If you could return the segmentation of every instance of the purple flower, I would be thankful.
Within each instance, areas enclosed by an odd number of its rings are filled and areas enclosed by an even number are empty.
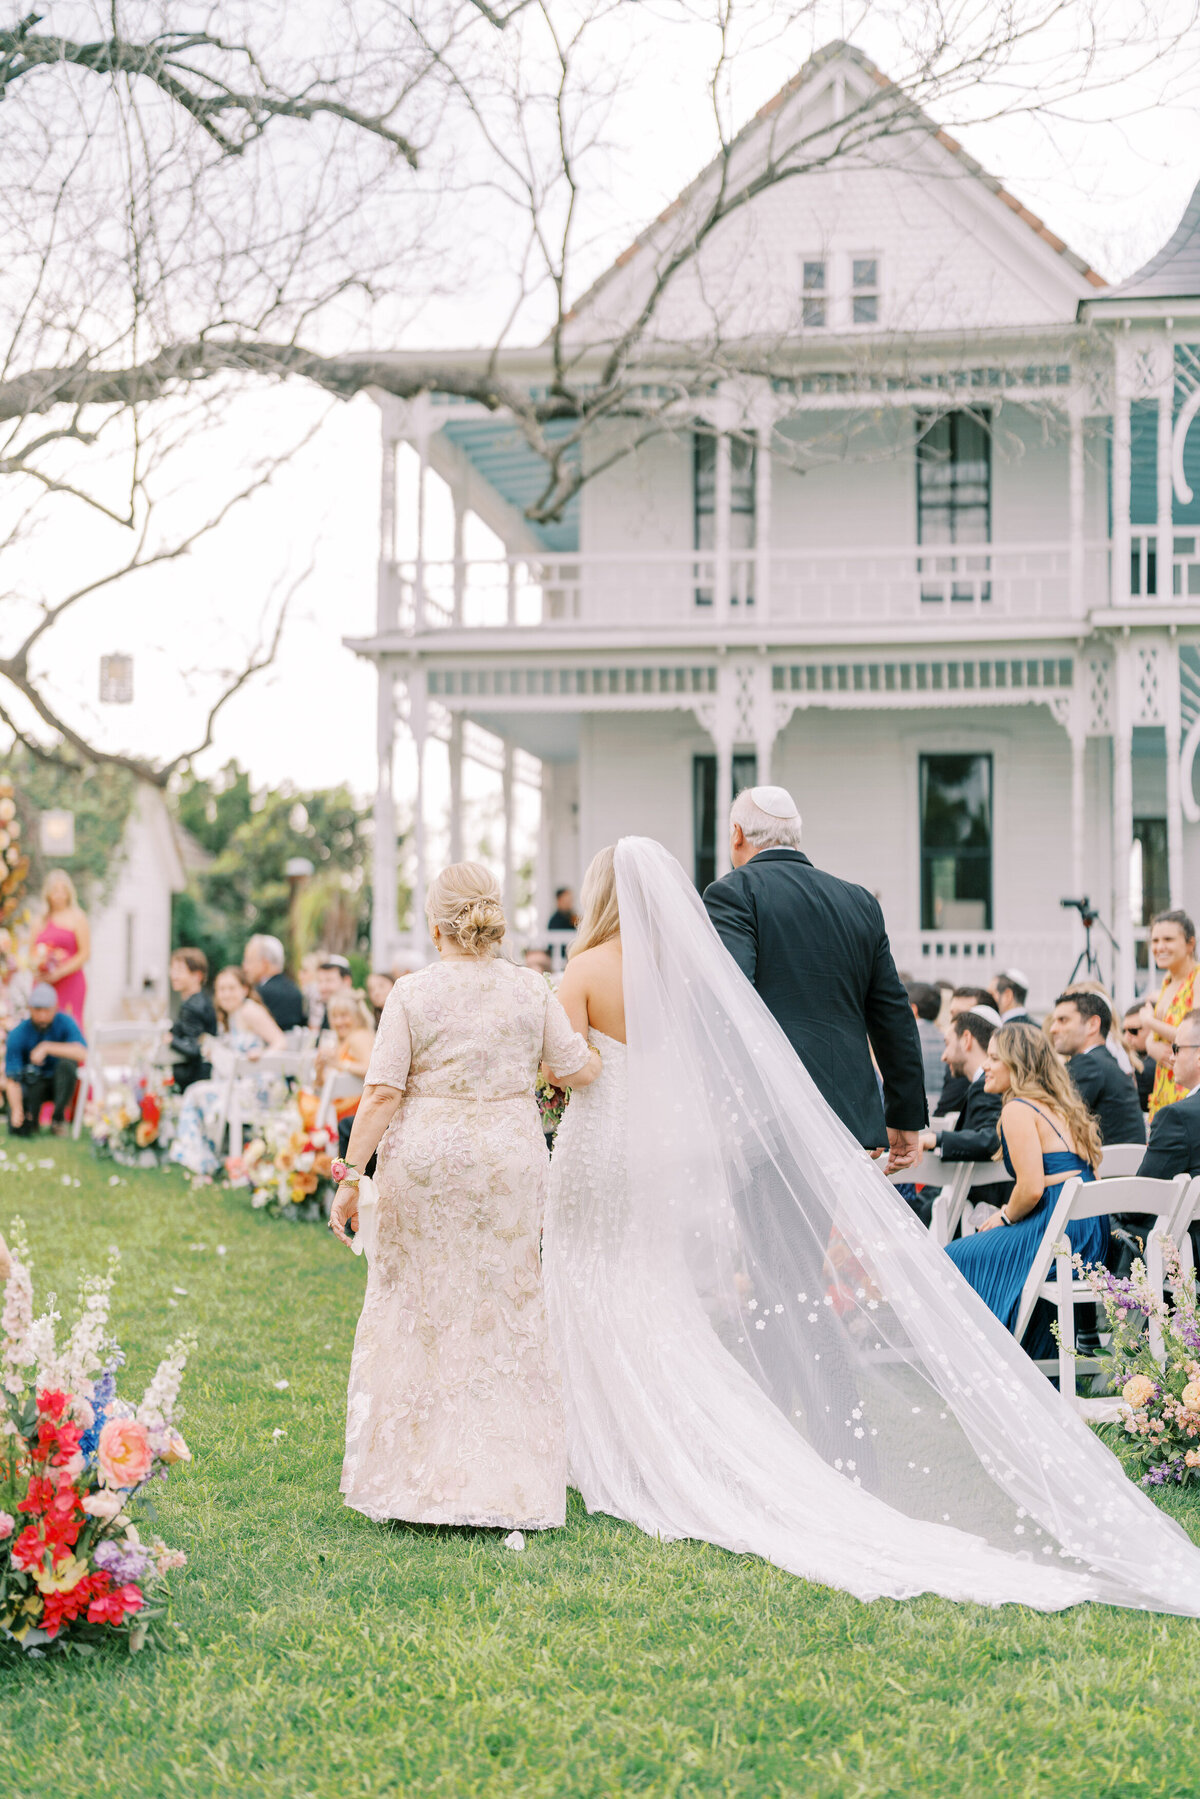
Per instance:
[[[139,1549],[126,1548],[110,1538],[98,1544],[94,1551],[93,1560],[97,1566],[109,1572],[117,1583],[140,1580],[149,1566],[149,1556]]]

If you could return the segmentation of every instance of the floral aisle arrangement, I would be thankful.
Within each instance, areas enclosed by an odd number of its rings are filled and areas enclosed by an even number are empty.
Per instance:
[[[108,1088],[101,1099],[90,1103],[85,1118],[95,1154],[128,1166],[155,1167],[163,1164],[173,1138],[179,1102],[170,1073],[149,1068],[132,1074],[128,1080]]]
[[[112,1252],[106,1274],[81,1281],[79,1315],[64,1344],[58,1346],[52,1296],[45,1312],[35,1318],[29,1256],[20,1220],[14,1220],[11,1269],[4,1287],[0,1331],[0,1377],[4,1405],[0,1435],[0,1642],[30,1650],[71,1647],[87,1650],[107,1641],[123,1642],[132,1653],[141,1648],[162,1608],[154,1602],[159,1582],[187,1559],[154,1536],[144,1541],[132,1514],[137,1502],[174,1464],[192,1460],[176,1424],[178,1395],[192,1340],[182,1337],[171,1346],[137,1407],[117,1396],[116,1376],[125,1358],[108,1333],[110,1298],[118,1257]]]
[[[232,1188],[250,1190],[252,1208],[266,1210],[269,1215],[294,1220],[322,1221],[329,1216],[336,1188],[332,1175],[332,1162],[337,1150],[337,1134],[335,1129],[306,1122],[300,1107],[293,1105],[272,1122],[267,1132],[247,1145],[241,1156],[231,1155],[225,1162],[226,1184]]]
[[[1139,1471],[1143,1488],[1193,1484],[1200,1480],[1200,1325],[1192,1283],[1183,1279],[1176,1246],[1164,1238],[1163,1258],[1167,1285],[1173,1292],[1174,1304],[1167,1303],[1151,1290],[1143,1263],[1135,1260],[1129,1277],[1119,1279],[1100,1266],[1086,1266],[1076,1257],[1075,1265],[1103,1307],[1111,1333],[1106,1370],[1110,1383],[1122,1395],[1120,1426],[1130,1440],[1131,1459]],[[1163,1360],[1160,1364],[1151,1349],[1150,1323],[1161,1332]]]

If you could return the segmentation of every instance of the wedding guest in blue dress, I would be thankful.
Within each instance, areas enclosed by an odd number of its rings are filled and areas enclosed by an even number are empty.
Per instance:
[[[1094,1181],[1101,1150],[1098,1124],[1079,1096],[1043,1031],[1025,1020],[1003,1026],[991,1037],[985,1069],[985,1090],[1004,1095],[999,1134],[1003,1158],[1015,1184],[1007,1203],[975,1233],[948,1246],[948,1252],[964,1277],[1007,1328],[1015,1328],[1023,1288],[1052,1211],[1067,1180]],[[1109,1219],[1104,1217],[1068,1223],[1067,1232],[1073,1250],[1087,1262],[1103,1262],[1109,1242]],[[1056,1353],[1051,1328],[1052,1309],[1042,1302],[1038,1307],[1024,1337],[1024,1347],[1036,1360]]]

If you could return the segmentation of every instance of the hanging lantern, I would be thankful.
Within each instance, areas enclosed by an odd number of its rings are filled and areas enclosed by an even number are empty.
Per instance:
[[[63,810],[46,810],[39,815],[39,841],[42,854],[50,860],[64,860],[73,856],[75,849],[75,818],[73,813]]]
[[[130,654],[117,654],[102,655],[100,662],[100,701],[106,704],[130,704],[133,699],[133,659]]]

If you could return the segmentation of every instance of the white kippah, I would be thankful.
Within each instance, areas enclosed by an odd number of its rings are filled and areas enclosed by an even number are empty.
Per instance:
[[[766,785],[753,787],[750,791],[751,798],[760,811],[773,818],[780,819],[795,819],[799,817],[798,809],[790,794],[780,786]]]
[[[967,1008],[970,1014],[991,1024],[995,1027],[999,1027],[1003,1022],[998,1012],[991,1006],[980,1004]]]

